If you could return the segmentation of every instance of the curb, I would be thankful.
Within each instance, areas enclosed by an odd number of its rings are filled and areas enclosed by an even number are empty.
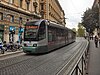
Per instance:
[[[5,52],[5,54],[0,54],[0,58],[3,57],[4,57],[16,54],[23,53],[22,49],[21,51],[11,52]]]

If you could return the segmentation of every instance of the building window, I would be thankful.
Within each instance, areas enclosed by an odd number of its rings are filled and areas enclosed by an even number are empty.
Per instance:
[[[41,10],[45,9],[44,8],[44,4],[41,4]]]
[[[11,15],[12,19],[11,17],[11,22],[14,22],[14,17],[15,16]]]
[[[27,10],[29,10],[29,3],[27,3]]]
[[[29,10],[29,8],[30,0],[26,0],[27,8],[25,9]]]
[[[22,17],[19,17],[19,24],[22,24],[23,22]]]
[[[13,22],[14,22],[14,17],[15,16],[11,15],[8,14],[6,18],[8,20],[6,21]]]
[[[19,5],[21,9],[22,7],[23,0],[19,0]]]
[[[13,4],[14,2],[14,0],[9,0],[9,3]]]
[[[26,20],[29,21],[29,19]]]
[[[0,12],[0,20],[3,20],[3,13]]]

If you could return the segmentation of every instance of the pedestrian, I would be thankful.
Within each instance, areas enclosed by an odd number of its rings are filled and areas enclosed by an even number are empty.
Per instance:
[[[98,47],[98,43],[99,39],[98,40],[97,34],[94,38],[94,40],[96,48]]]

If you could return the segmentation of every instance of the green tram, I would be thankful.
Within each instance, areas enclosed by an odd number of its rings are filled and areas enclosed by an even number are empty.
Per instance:
[[[48,52],[57,48],[61,47],[70,43],[74,42],[76,37],[76,33],[71,30],[67,28],[62,26],[62,25],[51,22],[47,20],[43,20],[45,19],[42,20],[30,21],[25,24],[24,36],[24,40],[23,47],[22,47],[24,52],[28,54],[32,53],[35,54]]]

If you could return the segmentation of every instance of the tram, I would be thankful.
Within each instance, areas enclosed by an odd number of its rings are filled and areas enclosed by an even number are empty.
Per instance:
[[[24,40],[23,47],[22,47],[24,52],[27,54],[33,53],[34,54],[49,52],[50,51],[63,46],[68,44],[74,42],[76,37],[76,33],[73,31],[67,28],[62,26],[59,24],[53,23],[55,22],[51,22],[47,20],[42,19],[44,20],[39,20],[26,22],[25,26],[24,35]]]

